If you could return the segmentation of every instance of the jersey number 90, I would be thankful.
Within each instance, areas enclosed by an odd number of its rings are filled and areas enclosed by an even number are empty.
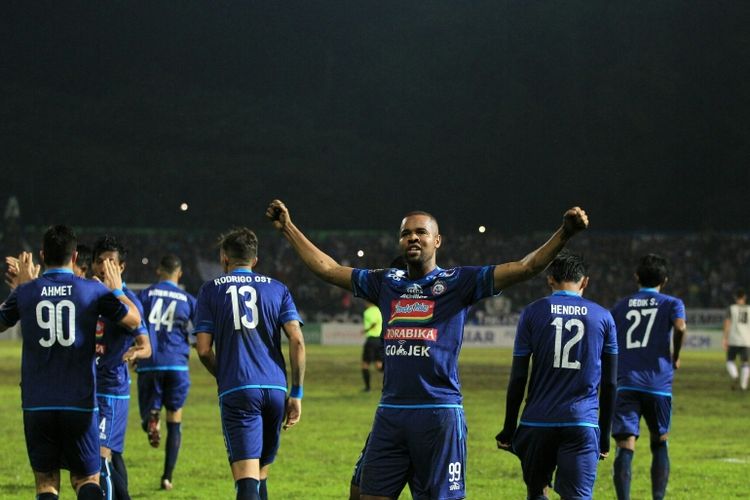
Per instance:
[[[226,293],[230,295],[232,303],[233,318],[235,331],[241,330],[243,326],[248,329],[253,329],[257,327],[258,321],[257,294],[256,290],[252,286],[245,285],[238,288],[237,285],[233,285],[228,288]],[[241,298],[246,309],[241,315],[240,306],[240,299]]]
[[[45,348],[53,346],[56,342],[65,347],[72,345],[75,341],[75,304],[69,300],[63,300],[55,304],[48,300],[43,300],[38,303],[36,309],[36,317],[39,328],[43,329],[48,331],[48,338],[43,338],[39,339],[39,344]],[[67,310],[67,322],[64,321],[65,317],[65,310]]]

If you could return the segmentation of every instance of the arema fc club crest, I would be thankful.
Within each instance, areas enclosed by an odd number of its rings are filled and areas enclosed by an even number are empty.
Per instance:
[[[447,287],[445,283],[441,280],[437,280],[432,286],[432,291],[433,295],[440,295],[446,291]]]

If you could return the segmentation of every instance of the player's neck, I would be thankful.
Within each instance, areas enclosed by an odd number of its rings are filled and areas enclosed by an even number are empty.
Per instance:
[[[414,264],[407,264],[408,276],[410,280],[417,280],[422,278],[434,270],[437,266],[434,260],[429,262]]]
[[[236,271],[247,272],[253,272],[252,267],[253,266],[247,265],[232,265],[227,267],[227,273],[231,273]]]

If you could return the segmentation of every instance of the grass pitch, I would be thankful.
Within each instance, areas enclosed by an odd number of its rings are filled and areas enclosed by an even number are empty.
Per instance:
[[[280,451],[269,478],[269,496],[277,500],[346,499],[353,466],[371,425],[380,387],[377,376],[372,393],[362,393],[359,366],[360,347],[309,346],[302,419],[296,427],[283,433]],[[685,352],[675,383],[672,432],[670,441],[671,473],[667,496],[671,498],[750,498],[746,483],[750,461],[747,437],[750,426],[750,394],[730,391],[722,353]],[[163,447],[152,449],[140,427],[134,383],[124,457],[128,467],[131,496],[143,499],[234,499],[234,490],[221,433],[215,383],[193,355],[191,362],[192,387],[183,415],[183,443],[174,476],[175,489],[169,492],[158,490],[164,456]],[[510,370],[511,352],[506,349],[464,349],[460,363],[468,428],[467,496],[472,499],[525,499],[525,491],[518,460],[511,454],[497,450],[493,439],[502,424],[506,384]],[[25,449],[20,404],[20,342],[4,341],[0,343],[0,499],[26,499],[34,497],[33,480]],[[644,439],[637,446],[633,468],[632,498],[650,498],[650,451]],[[595,490],[595,498],[615,498],[611,480],[612,457],[601,463]],[[75,498],[64,473],[61,498]],[[401,498],[410,498],[407,491]]]

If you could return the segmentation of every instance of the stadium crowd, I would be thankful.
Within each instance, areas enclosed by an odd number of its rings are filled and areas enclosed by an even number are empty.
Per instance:
[[[592,229],[571,243],[571,249],[584,255],[588,263],[591,283],[585,294],[603,305],[611,307],[617,298],[628,293],[634,282],[633,274],[638,257],[652,251],[669,258],[671,275],[667,288],[670,293],[683,298],[688,308],[723,308],[731,301],[733,291],[750,284],[750,233],[682,233],[598,232]],[[104,233],[119,236],[129,248],[128,265],[123,277],[130,283],[148,284],[155,280],[155,268],[164,253],[174,253],[182,258],[184,265],[184,284],[187,292],[196,293],[202,283],[219,273],[217,241],[218,233],[204,230],[184,231],[147,228],[78,228],[80,240],[88,245]],[[263,228],[258,228],[262,243],[257,270],[285,282],[293,292],[301,314],[306,321],[359,321],[364,305],[349,293],[322,283],[295,257],[288,243]],[[463,264],[497,263],[522,257],[524,252],[543,237],[544,232],[521,234],[463,233],[451,227],[441,249],[441,266],[446,267]],[[343,264],[354,267],[373,268],[387,266],[398,253],[396,235],[383,231],[310,231],[311,235],[324,251]],[[544,277],[537,277],[530,281],[513,287],[499,298],[481,303],[471,312],[470,322],[488,324],[515,320],[517,312],[525,305],[548,292]],[[16,255],[23,250],[38,251],[28,242],[37,242],[46,227],[6,227],[0,245],[1,255]],[[486,263],[488,255],[497,256]]]

